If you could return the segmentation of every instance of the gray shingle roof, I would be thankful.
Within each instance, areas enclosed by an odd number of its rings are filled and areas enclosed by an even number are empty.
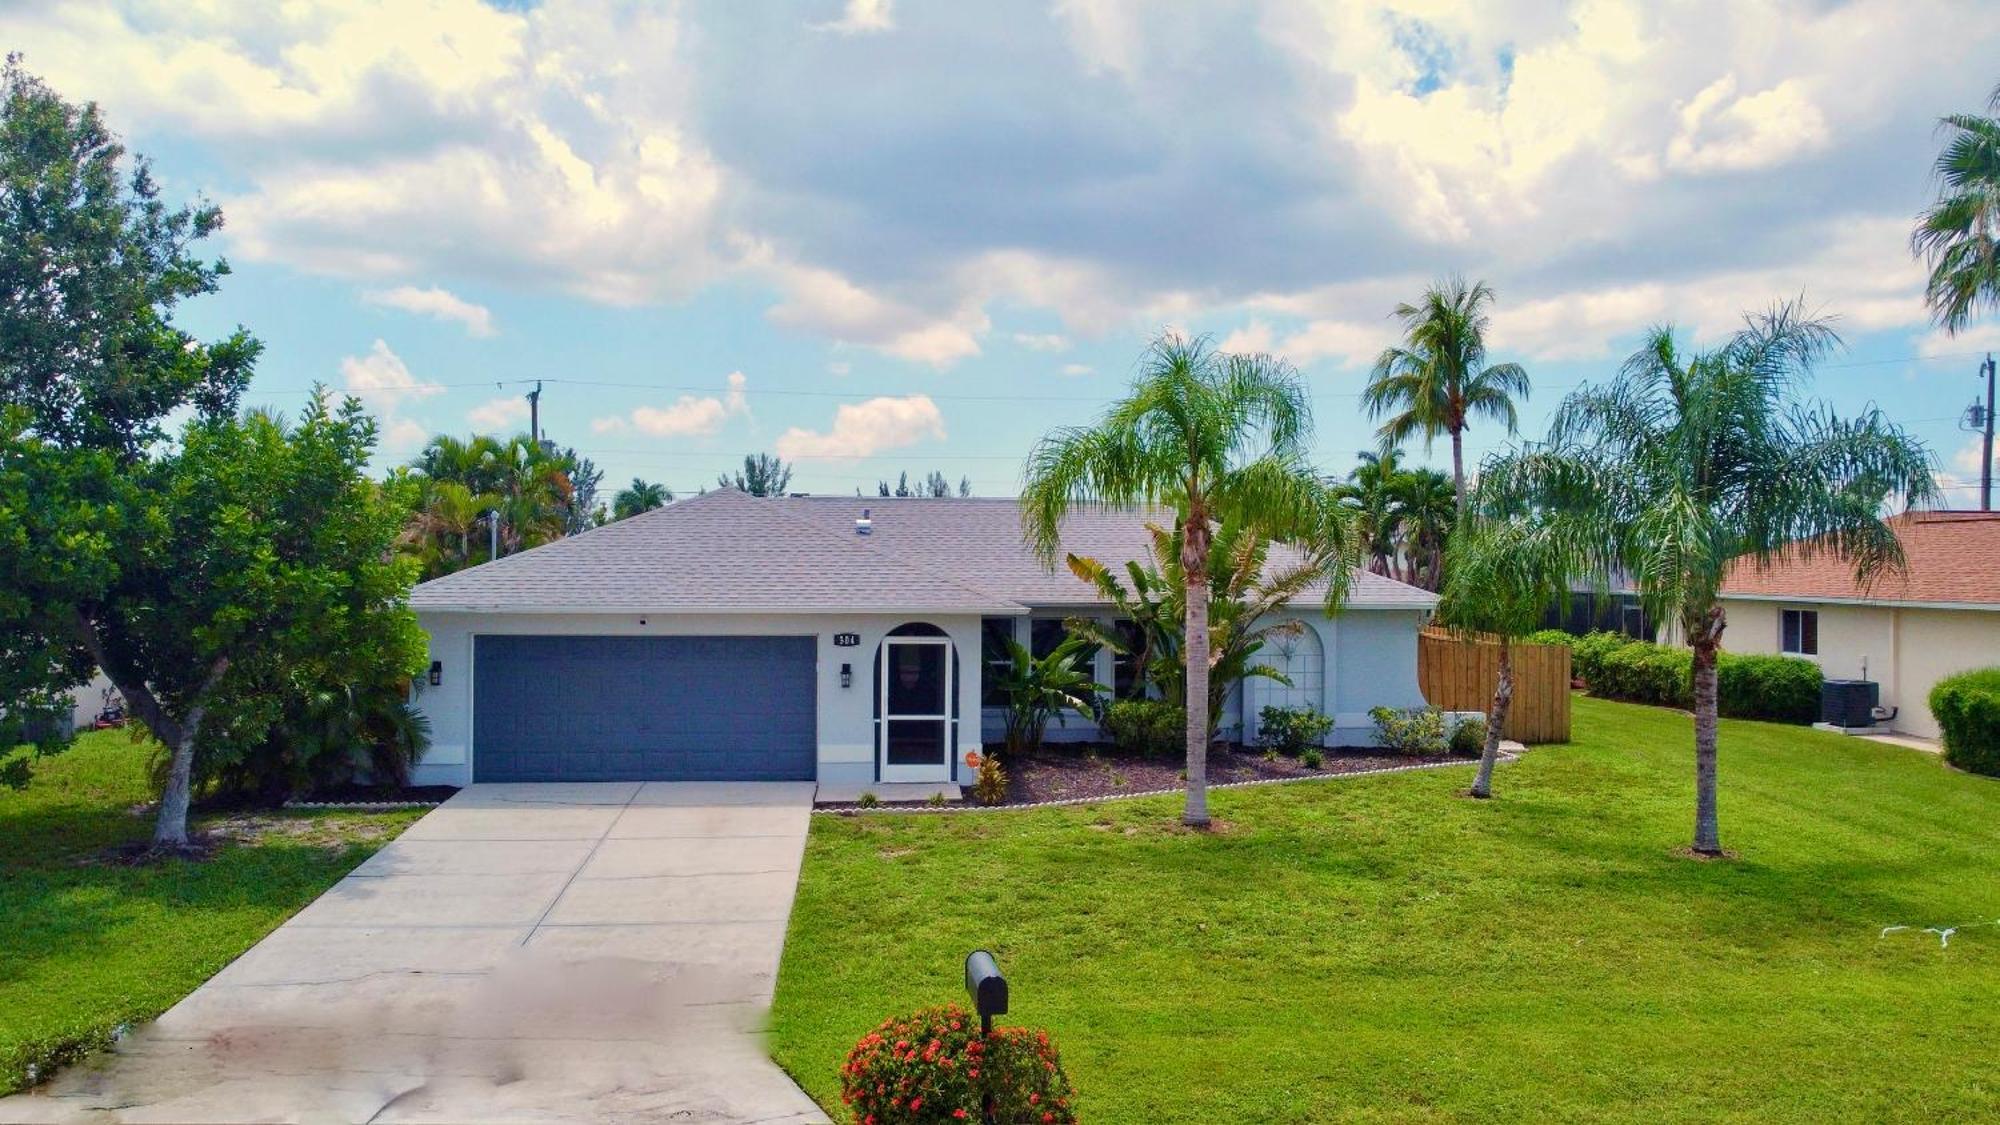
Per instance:
[[[824,497],[753,498],[732,490],[721,490],[422,584],[411,597],[416,609],[535,612],[700,611],[1011,613],[1032,606],[1071,606],[1095,603],[1094,591],[1059,564],[1053,573],[1043,566],[1023,540],[1018,504],[1012,498],[943,500]],[[1062,526],[1063,549],[1121,567],[1126,560],[1148,558],[1147,522],[1171,519],[1161,512],[1083,508],[1072,513]],[[1436,595],[1378,575],[1355,575],[1346,604],[1349,608],[1429,608]],[[872,534],[857,536],[854,522],[866,508],[871,514]]]

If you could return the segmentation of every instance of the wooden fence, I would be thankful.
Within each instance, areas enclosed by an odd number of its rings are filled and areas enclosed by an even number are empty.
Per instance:
[[[1512,643],[1514,691],[1503,735],[1525,743],[1568,742],[1571,736],[1571,652],[1567,646]],[[1418,671],[1420,689],[1430,704],[1449,711],[1487,711],[1497,684],[1499,651],[1498,640],[1456,634],[1439,626],[1426,627],[1419,636]]]

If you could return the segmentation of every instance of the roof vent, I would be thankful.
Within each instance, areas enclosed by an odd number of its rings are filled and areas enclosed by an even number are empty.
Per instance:
[[[860,536],[869,536],[872,532],[872,521],[870,517],[870,509],[865,509],[855,522],[855,533]]]

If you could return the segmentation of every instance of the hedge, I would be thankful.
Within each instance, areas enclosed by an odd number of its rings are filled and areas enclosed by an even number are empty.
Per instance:
[[[1941,729],[1945,761],[1961,769],[1990,776],[2000,776],[2000,667],[1958,673],[1939,681],[1928,695],[1929,706]]]
[[[1596,696],[1688,709],[1692,707],[1691,650],[1657,645],[1609,632],[1597,632],[1578,639],[1573,646],[1573,668]],[[1814,662],[1785,656],[1724,653],[1718,659],[1718,710],[1723,716],[1808,724],[1819,716],[1822,672]]]

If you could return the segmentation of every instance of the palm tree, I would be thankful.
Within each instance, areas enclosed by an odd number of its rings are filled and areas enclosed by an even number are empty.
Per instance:
[[[1954,335],[1982,308],[2000,307],[2000,116],[1956,114],[1941,118],[1940,127],[1948,139],[1933,168],[1939,187],[1938,202],[1920,214],[1912,238],[1912,250],[1924,259],[1930,271],[1925,296],[1937,322]],[[1996,87],[1988,102],[1988,113],[2000,115],[2000,87]]]
[[[662,484],[651,482],[635,477],[629,487],[618,492],[613,500],[613,518],[619,520],[665,506],[674,499],[673,493]]]
[[[1386,445],[1376,451],[1359,453],[1357,465],[1333,491],[1353,514],[1368,571],[1435,591],[1441,587],[1444,549],[1456,516],[1457,501],[1450,478],[1435,470],[1402,468],[1400,446]]]
[[[1497,685],[1486,715],[1486,733],[1479,768],[1468,795],[1482,799],[1490,798],[1492,776],[1513,693],[1512,641],[1537,629],[1548,606],[1567,599],[1573,578],[1609,574],[1603,539],[1589,519],[1553,510],[1523,510],[1493,487],[1476,487],[1469,517],[1455,529],[1447,551],[1449,576],[1438,611],[1439,619],[1456,629],[1498,636]]]
[[[1398,541],[1405,563],[1403,581],[1434,592],[1443,588],[1447,547],[1459,513],[1453,481],[1440,471],[1425,468],[1403,471],[1392,481],[1398,517]]]
[[[743,469],[731,477],[728,473],[718,476],[718,484],[724,488],[734,488],[757,497],[781,496],[788,488],[794,468],[775,455],[759,453],[743,457]]]
[[[1127,397],[1111,406],[1095,426],[1061,428],[1041,439],[1029,458],[1022,500],[1025,535],[1051,570],[1058,557],[1062,519],[1073,506],[1095,503],[1102,506],[1165,505],[1178,511],[1184,530],[1181,557],[1187,600],[1183,645],[1188,673],[1186,692],[1187,797],[1183,821],[1192,826],[1207,826],[1206,755],[1209,734],[1210,598],[1211,549],[1217,522],[1226,517],[1262,534],[1287,541],[1308,558],[1328,560],[1327,612],[1337,610],[1346,589],[1352,538],[1345,512],[1305,461],[1311,427],[1308,395],[1294,370],[1270,357],[1217,353],[1206,338],[1190,340],[1169,333],[1154,341]]]
[[[1401,447],[1387,444],[1375,452],[1364,451],[1358,454],[1358,463],[1343,483],[1333,486],[1336,497],[1352,512],[1353,522],[1369,572],[1386,576],[1393,575],[1397,563],[1399,522],[1395,482],[1400,472]]]
[[[1717,655],[1727,618],[1718,591],[1732,565],[1827,554],[1852,564],[1861,583],[1902,564],[1899,543],[1882,516],[1892,499],[1913,507],[1935,499],[1931,457],[1922,445],[1873,409],[1844,420],[1822,405],[1800,405],[1794,394],[1817,361],[1840,343],[1825,320],[1806,316],[1795,302],[1746,318],[1745,327],[1712,352],[1682,352],[1670,327],[1657,328],[1608,385],[1572,392],[1553,418],[1546,447],[1493,460],[1482,474],[1505,503],[1585,522],[1606,547],[1606,555],[1634,579],[1649,617],[1676,622],[1692,653],[1697,798],[1693,852],[1710,857],[1721,853],[1716,807]]]
[[[1379,431],[1385,443],[1398,444],[1421,432],[1428,447],[1440,434],[1450,434],[1452,450],[1452,478],[1459,511],[1464,507],[1463,435],[1472,416],[1481,415],[1504,422],[1509,434],[1516,432],[1518,421],[1514,399],[1529,397],[1529,376],[1518,363],[1486,364],[1485,334],[1490,320],[1487,309],[1495,294],[1483,281],[1469,285],[1461,278],[1453,277],[1429,287],[1418,305],[1400,304],[1392,314],[1404,324],[1404,344],[1383,350],[1362,397],[1371,417],[1392,413]]]

